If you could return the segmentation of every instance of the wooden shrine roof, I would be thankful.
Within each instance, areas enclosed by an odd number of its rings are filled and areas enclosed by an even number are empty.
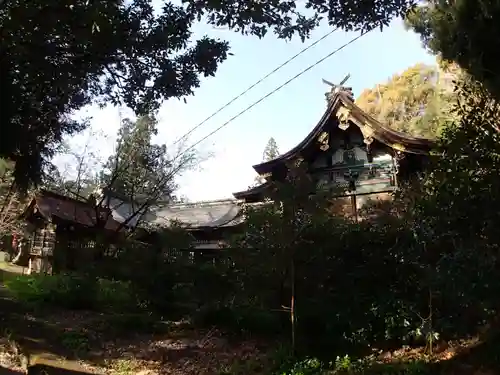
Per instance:
[[[233,196],[237,199],[244,199],[249,196],[253,195],[257,195],[266,192],[271,185],[271,182],[267,181],[262,184],[252,187],[246,190],[233,193]]]
[[[42,190],[37,192],[25,211],[24,216],[26,216],[30,213],[37,212],[45,219],[50,222],[55,218],[87,227],[94,227],[101,224],[97,221],[99,211],[100,220],[106,220],[104,228],[111,231],[116,231],[120,229],[121,224],[112,218],[110,211],[103,208],[98,208],[85,201],[68,197],[48,190]]]
[[[277,164],[289,161],[299,156],[302,151],[316,142],[317,138],[328,126],[332,117],[340,117],[351,125],[358,126],[366,137],[370,137],[395,149],[406,153],[421,154],[429,154],[431,150],[435,147],[435,142],[430,139],[412,136],[401,132],[396,131],[387,127],[371,116],[367,114],[355,104],[349,94],[341,91],[332,95],[327,108],[322,117],[312,131],[307,135],[303,141],[289,151],[270,161],[254,165],[254,170],[261,175],[270,172]]]

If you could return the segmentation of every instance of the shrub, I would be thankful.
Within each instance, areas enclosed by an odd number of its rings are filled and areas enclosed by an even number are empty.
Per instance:
[[[97,284],[96,303],[99,307],[99,309],[106,310],[126,311],[132,308],[134,310],[140,306],[140,301],[139,297],[135,292],[135,290],[131,282],[118,281],[103,279],[97,279]]]
[[[70,274],[61,274],[59,275],[39,275],[19,276],[6,282],[6,287],[12,296],[23,302],[33,306],[49,305],[71,309],[83,309],[129,311],[130,309],[134,310],[138,308],[138,299],[131,285],[127,283],[94,278],[82,275]]]
[[[168,323],[161,320],[155,315],[142,312],[137,312],[135,313],[125,313],[103,314],[99,318],[92,322],[92,328],[96,333],[97,331],[100,338],[106,337],[110,339],[113,339],[117,337],[126,337],[127,335],[141,333],[147,334],[150,333],[159,333],[168,332],[171,326]]]
[[[261,309],[237,307],[230,307],[204,306],[195,313],[193,317],[193,323],[198,326],[216,326],[224,328],[235,334],[251,333],[270,336],[287,333],[289,332],[289,320],[288,315],[278,312]]]
[[[307,358],[299,360],[293,360],[287,359],[272,370],[272,374],[279,375],[362,375],[427,375],[435,373],[435,369],[428,363],[422,360],[404,360],[384,363],[375,361],[371,358],[367,358],[354,360],[347,356],[337,357],[335,360],[328,363],[320,361],[316,358]]]
[[[75,357],[79,357],[90,350],[90,341],[88,336],[85,332],[70,330],[66,330],[61,337],[61,343],[63,347],[70,351]]]

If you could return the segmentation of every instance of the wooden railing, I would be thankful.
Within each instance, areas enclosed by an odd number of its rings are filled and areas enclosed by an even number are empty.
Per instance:
[[[358,165],[324,168],[314,171],[313,174],[318,180],[318,188],[322,190],[329,189],[342,189],[350,193],[355,192],[358,194],[374,193],[393,190],[397,187],[395,168],[387,163],[370,163]]]

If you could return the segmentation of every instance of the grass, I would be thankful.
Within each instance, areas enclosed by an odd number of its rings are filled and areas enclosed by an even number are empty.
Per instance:
[[[0,283],[4,286],[5,282],[19,276],[24,274],[27,270],[26,268],[15,265],[9,263],[4,261],[0,261]]]
[[[127,359],[120,359],[112,361],[107,361],[107,367],[117,375],[133,375],[139,372],[141,368],[139,363],[133,359]]]

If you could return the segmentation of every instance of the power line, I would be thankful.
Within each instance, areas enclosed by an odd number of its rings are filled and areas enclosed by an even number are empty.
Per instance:
[[[339,47],[303,70],[267,94],[244,109],[207,135],[196,142],[183,151],[181,155],[193,149],[199,144],[228,125],[233,121],[240,116],[284,87],[299,77],[319,64],[337,53],[343,49],[356,41],[369,32],[374,29],[370,29],[372,30],[362,32],[362,33],[348,42]]]
[[[248,92],[256,86],[262,82],[295,59],[302,54],[335,32],[338,28],[338,26],[316,41],[300,51],[270,72],[257,81],[217,110],[197,125],[192,128],[186,133],[175,141],[172,145],[175,145],[186,138],[192,133],[212,118],[230,105]]]

